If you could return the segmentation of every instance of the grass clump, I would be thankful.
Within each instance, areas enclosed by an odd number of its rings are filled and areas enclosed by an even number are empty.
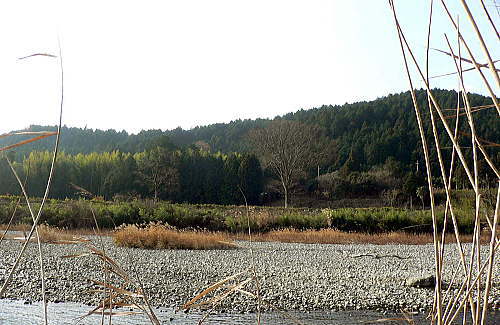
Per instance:
[[[38,225],[38,233],[40,237],[40,241],[43,243],[52,244],[69,244],[76,243],[75,239],[84,235],[90,234],[94,234],[91,229],[72,229],[70,230],[62,228],[54,227],[46,224]],[[23,232],[23,236],[8,235],[4,238],[9,239],[25,240],[27,233],[30,229],[30,225],[26,224],[15,224],[17,225],[10,226],[9,229],[11,231]],[[0,230],[4,230],[7,229],[7,225],[0,225]],[[35,241],[37,237],[33,237],[29,240]]]
[[[236,247],[231,240],[226,234],[215,232],[187,230],[181,230],[159,223],[152,223],[145,226],[131,225],[127,225],[122,227],[115,232],[113,236],[114,241],[117,246],[138,248],[157,249],[192,249],[196,250],[219,249],[227,249]]]
[[[38,226],[38,232],[42,243],[53,243],[70,242],[74,240],[74,233],[66,230],[57,228],[43,224]]]

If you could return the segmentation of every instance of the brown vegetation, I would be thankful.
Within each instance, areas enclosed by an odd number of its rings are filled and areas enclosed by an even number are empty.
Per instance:
[[[293,229],[284,229],[281,230],[258,234],[253,234],[251,238],[255,241],[272,241],[288,243],[347,244],[374,244],[379,245],[394,244],[420,245],[433,243],[433,238],[432,234],[413,234],[402,232],[397,232],[374,234],[347,232],[343,232],[333,229],[311,230],[300,231]],[[454,243],[455,239],[453,234],[446,235],[446,243]],[[464,236],[461,242],[472,242],[472,236]],[[484,233],[482,240],[483,244],[487,243],[489,238],[489,234]],[[248,236],[237,236],[237,238],[246,240]]]
[[[160,224],[150,224],[145,227],[141,227],[134,225],[128,225],[115,232],[113,236],[115,244],[119,246],[140,248],[161,249],[224,249],[235,247],[228,235],[221,233],[201,231],[182,231]]]
[[[74,232],[72,232],[62,229],[45,225],[38,225],[38,232],[42,243],[67,243],[73,241],[75,236]]]
[[[112,235],[116,244],[120,246],[141,248],[206,249],[215,249],[232,247],[236,246],[231,240],[250,240],[246,234],[232,235],[228,233],[200,231],[182,231],[159,224],[152,224],[145,227],[130,225],[121,228],[112,234],[111,232],[99,233],[99,235],[107,236]],[[355,232],[345,232],[332,229],[310,230],[297,230],[293,228],[252,234],[252,241],[263,242],[300,243],[315,244],[373,244],[378,245],[395,244],[418,245],[429,244],[433,242],[433,235],[428,233],[416,234],[405,232],[393,232],[372,234]],[[39,225],[39,231],[42,243],[70,243],[76,237],[87,235],[96,235],[93,229],[62,229],[45,225]],[[490,237],[489,231],[483,231],[481,240],[481,244],[487,244]],[[15,225],[12,230],[26,231],[28,225]],[[453,234],[448,234],[445,240],[448,244],[456,242]],[[462,237],[462,242],[472,242],[472,235]]]
[[[42,242],[48,243],[62,241],[69,241],[76,237],[91,235],[108,236],[112,232],[100,230],[98,234],[94,229],[86,228],[70,229],[55,227],[44,224],[38,226],[38,229]],[[7,228],[10,231],[17,231],[25,233],[29,231],[32,225],[24,224],[18,224],[9,226],[4,224],[0,224],[0,231],[4,232]],[[6,238],[13,238],[7,235]]]
[[[31,227],[31,225],[23,224],[7,225],[9,224],[0,224],[0,230],[3,231],[7,229],[10,231],[29,231]]]
[[[68,231],[68,230],[52,227],[44,224],[38,226],[38,234],[40,238],[40,243],[53,243],[66,244],[75,243],[75,237],[78,237],[78,232],[75,230]],[[30,229],[28,225],[20,224],[9,228],[10,231],[16,231],[24,233],[21,236],[17,235],[8,235],[8,231],[4,238],[6,239],[25,240],[27,236],[27,233]],[[29,239],[32,241],[36,241],[37,237],[36,236]],[[0,229],[5,230],[6,227],[3,229],[0,225]]]

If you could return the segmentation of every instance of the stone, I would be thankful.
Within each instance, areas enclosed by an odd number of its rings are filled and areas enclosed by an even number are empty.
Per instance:
[[[435,286],[435,276],[431,274],[427,274],[423,275],[414,277],[411,277],[407,279],[405,284],[409,287],[424,288],[434,288]]]

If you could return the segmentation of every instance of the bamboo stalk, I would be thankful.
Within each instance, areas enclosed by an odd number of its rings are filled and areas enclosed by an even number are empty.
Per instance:
[[[408,51],[417,71],[421,78],[437,112],[440,117],[444,127],[449,137],[452,142],[455,149],[456,150],[462,164],[471,184],[474,187],[475,182],[474,182],[472,174],[465,159],[461,149],[455,140],[441,110],[441,109],[428,84],[424,75],[421,70],[419,65],[398,23],[397,27],[400,33],[400,38],[404,44]]]
[[[477,268],[479,268],[481,263],[480,248],[480,229],[481,231],[479,213],[480,209],[479,178],[477,154],[475,126],[471,111],[471,106],[464,83],[463,77],[460,75],[460,79],[462,91],[462,95],[464,100],[467,119],[472,134],[471,134],[474,176],[474,185],[476,209],[475,210],[475,221],[476,225],[475,229],[476,243],[475,247],[476,263]],[[481,308],[480,293],[480,279],[479,279],[476,290],[477,290],[477,297],[476,306],[471,311],[474,323],[477,323],[479,318],[479,312]],[[453,51],[446,35],[445,37],[451,53]],[[456,61],[454,61],[458,72],[461,72]],[[473,266],[471,258],[471,262],[469,272],[471,272]]]
[[[427,44],[425,76],[407,40],[399,22],[393,0],[389,0],[397,31],[405,70],[410,84],[410,90],[418,124],[422,121],[415,95],[409,64],[411,61],[427,91],[427,99],[433,136],[442,179],[447,197],[444,219],[444,226],[439,240],[434,237],[436,276],[436,284],[435,297],[431,322],[439,324],[449,324],[455,319],[459,312],[463,311],[465,324],[467,308],[470,304],[473,325],[478,325],[483,323],[488,308],[487,304],[490,288],[482,292],[482,283],[486,273],[485,268],[487,263],[483,263],[481,253],[481,199],[479,176],[479,160],[484,159],[490,168],[500,180],[499,172],[484,147],[495,146],[498,144],[479,138],[472,113],[495,106],[500,116],[498,101],[483,73],[481,68],[489,67],[498,80],[498,69],[491,67],[493,61],[490,57],[487,64],[479,65],[463,37],[457,22],[452,17],[443,0],[440,0],[456,30],[459,50],[458,57],[453,51],[446,36],[449,52],[437,50],[452,57],[455,65],[459,82],[459,89],[457,93],[457,106],[455,110],[455,116],[445,116],[430,87],[429,54],[432,20],[433,0],[430,1],[430,7],[427,36]],[[474,191],[475,197],[473,242],[470,251],[470,261],[466,262],[451,198],[451,186],[456,156],[461,164]],[[448,302],[443,314],[442,303],[449,293],[450,286],[443,297],[437,287],[445,267],[444,252],[445,247],[441,245],[445,237],[447,218],[451,215],[459,255],[462,266],[455,270],[454,279],[459,269],[463,269],[465,276],[459,292]],[[485,105],[473,107],[470,102],[463,76],[462,62],[472,63],[480,75],[492,98],[493,105]],[[437,113],[452,144],[451,161],[448,174],[444,166],[439,135],[434,112]],[[464,114],[467,118],[468,126],[471,130],[470,139],[472,166],[469,166],[461,146],[458,139],[460,118]],[[422,146],[426,160],[428,182],[431,199],[431,212],[434,207],[432,187],[432,176],[430,172],[428,155],[423,126],[419,125]],[[492,233],[488,263],[493,262],[494,258],[490,253],[497,250],[500,243],[496,235],[496,224],[486,215],[485,217]],[[461,54],[461,44],[466,47],[470,60],[463,58]],[[447,119],[455,118],[454,133],[448,124]],[[464,98],[464,112],[460,113],[460,97]],[[487,281],[492,276],[488,270]],[[436,224],[433,219],[433,227],[436,232]],[[465,0],[461,3],[466,6]],[[473,21],[472,17],[468,18]]]
[[[447,300],[446,299],[450,293],[455,280],[456,279],[458,274],[461,267],[461,265],[457,266],[450,281],[448,288],[444,295],[443,300]],[[453,299],[449,299],[448,303],[443,314],[445,315],[448,314],[449,310],[450,309],[452,305]],[[467,306],[466,303],[465,306]]]
[[[430,77],[432,79],[444,77],[453,75],[457,74],[456,72],[452,72],[450,73],[446,73],[437,75]],[[470,67],[472,68],[463,69],[462,72],[467,72],[472,71],[476,69],[475,67]],[[496,63],[500,61],[498,60],[493,61]],[[491,107],[495,107],[494,105]],[[482,68],[482,65],[481,66]]]
[[[481,111],[485,109],[493,108],[496,106],[492,105],[483,105],[481,106],[471,107],[471,113],[475,113],[479,111]],[[449,115],[451,116],[447,116],[444,118],[449,119],[456,118],[456,116],[454,115]],[[468,113],[465,112],[463,113],[461,113],[457,116],[464,116]],[[451,110],[455,111],[455,109],[453,109]],[[445,110],[449,110],[447,109],[442,109]]]
[[[474,62],[473,61],[462,57],[458,57],[453,54],[454,53],[444,51],[444,50],[439,49],[435,48],[431,48],[436,51],[447,55],[465,62],[472,64],[474,64]],[[481,68],[488,68],[488,64],[486,63],[477,63],[477,65]],[[458,19],[457,21],[457,28],[458,26]],[[499,61],[497,60],[496,60],[495,63]],[[456,74],[456,72],[455,72],[452,74]],[[474,69],[473,67],[472,71]],[[497,71],[499,70],[497,69],[496,69]],[[447,75],[449,75],[448,73]]]
[[[0,138],[8,137],[12,136],[23,135],[55,135],[56,133],[57,132],[49,131],[23,131],[19,132],[14,132],[2,134],[1,133]]]

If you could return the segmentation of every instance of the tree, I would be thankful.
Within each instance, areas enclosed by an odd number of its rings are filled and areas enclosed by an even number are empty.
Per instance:
[[[261,166],[259,161],[255,155],[251,154],[247,154],[242,157],[239,169],[238,171],[240,183],[240,187],[244,194],[247,200],[248,204],[255,205],[259,203],[260,195],[262,191],[263,185],[263,176]]]
[[[172,153],[168,152],[165,148],[160,147],[156,147],[152,149],[139,154],[137,154],[137,164],[139,176],[142,181],[149,191],[153,193],[155,203],[157,200],[159,195],[162,194],[172,192],[178,184],[178,173],[176,169],[172,167],[172,165],[170,161],[172,157]]]
[[[426,193],[426,187],[424,186],[419,186],[416,190],[416,194],[420,199],[422,203],[422,210],[426,209],[425,208],[424,197],[425,199]]]
[[[411,171],[406,177],[403,186],[403,192],[409,197],[410,201],[410,208],[413,209],[413,198],[416,196],[422,199],[422,204],[426,193],[426,183],[423,177],[418,175]],[[420,186],[423,189],[418,190]]]
[[[278,177],[282,186],[285,209],[288,205],[290,191],[297,178],[309,168],[317,165],[319,161],[324,156],[320,149],[325,147],[323,142],[326,140],[320,127],[299,122],[286,120],[275,120],[265,128],[253,130],[249,133],[249,138],[253,148],[260,157],[264,166],[272,169]]]
[[[224,204],[240,204],[243,200],[242,196],[239,190],[240,181],[239,180],[240,158],[237,154],[233,153],[225,157],[223,171],[224,171],[222,189],[221,202]]]
[[[15,177],[11,171],[6,158],[2,155],[0,155],[0,193],[5,194],[19,194],[19,186],[16,181]],[[18,173],[22,175],[22,164],[16,163],[14,160],[13,164],[16,169]],[[9,160],[13,161],[13,154],[9,151],[7,155],[9,158]]]
[[[114,195],[121,194],[129,194],[134,192],[135,190],[137,171],[137,163],[131,154],[123,154],[120,152],[115,152],[116,158],[114,162],[113,167],[106,176],[104,183],[104,193],[106,199],[111,199]]]

